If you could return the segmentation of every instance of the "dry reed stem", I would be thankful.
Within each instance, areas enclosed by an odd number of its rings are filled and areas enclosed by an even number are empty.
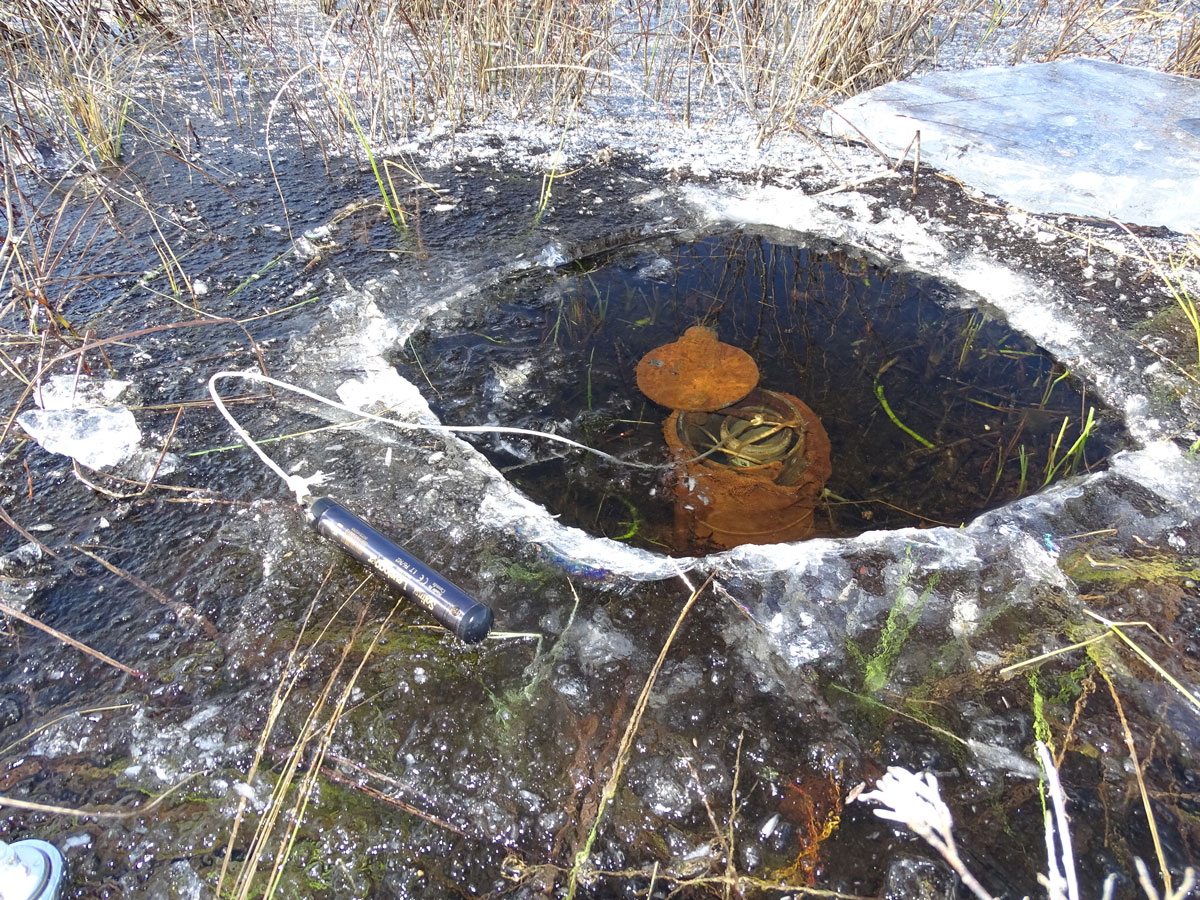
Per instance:
[[[692,607],[715,576],[714,571],[690,596],[681,609],[644,684],[617,749],[612,772],[602,791],[597,811],[584,846],[577,853],[569,875],[567,900],[572,900],[577,889],[581,871],[587,867],[591,848],[606,810],[616,793],[631,749],[655,683],[675,638]]]
[[[1176,48],[1168,64],[1171,73],[1193,77],[1200,76],[1200,17],[1190,17],[1183,20],[1180,26]]]
[[[472,838],[471,834],[445,820],[430,813],[410,803],[358,782],[340,775],[327,767],[322,767],[323,774],[331,780],[343,785],[363,792],[385,803],[396,807],[438,827],[463,837]],[[397,779],[357,761],[344,757],[332,752],[327,752],[324,758],[336,764],[355,769],[367,777],[381,781],[390,786],[405,791],[407,787]]]
[[[398,596],[384,620],[377,627],[357,666],[344,686],[335,706],[320,734],[320,742],[307,770],[289,820],[289,830],[281,837],[279,850],[266,894],[269,898],[274,892],[290,854],[292,845],[304,820],[304,814],[320,776],[324,771],[323,762],[331,746],[333,735],[345,712],[347,702],[355,689],[358,679],[396,612],[406,600]],[[357,634],[367,608],[366,604],[344,652],[342,659],[346,658]],[[330,681],[336,676],[342,665],[341,660]]]
[[[0,520],[6,524],[27,541],[35,545],[45,554],[57,560],[63,561],[62,556],[16,522],[2,506],[0,506]],[[68,564],[69,569],[77,576],[81,576],[85,574],[83,569],[73,564]]]
[[[734,879],[727,874],[684,877],[664,872],[657,860],[650,869],[594,870],[594,875],[612,878],[648,878],[665,882],[673,886],[668,896],[674,897],[691,888],[711,889],[718,888],[740,898],[748,896],[751,889],[765,894],[781,894],[796,897],[811,897],[826,900],[879,900],[878,896],[859,895],[778,880],[763,879],[746,874],[738,874]],[[652,896],[648,893],[644,894],[638,896]]]
[[[1045,661],[1108,639],[1112,634],[1107,632],[1061,648],[1043,653],[1036,656],[1002,668],[999,672],[999,676],[1003,679],[1009,679],[1017,672],[1025,668],[1037,665]]]
[[[177,410],[173,423],[165,440],[149,478],[144,482],[132,482],[141,485],[139,490],[135,492],[119,493],[105,488],[89,480],[82,475],[80,463],[76,460],[72,459],[72,467],[75,477],[86,486],[113,499],[132,499],[145,496],[152,487],[165,458],[178,426],[184,408],[181,404]]]
[[[397,599],[385,622],[376,632],[371,644],[348,681],[332,712],[323,725],[319,725],[319,717],[345,664],[349,658],[365,619],[369,603],[362,604],[357,620],[327,681],[308,721],[293,749],[288,765],[300,765],[311,741],[317,739],[316,751],[305,769],[278,843],[264,898],[273,896],[284,871],[297,835],[304,821],[304,814],[316,787],[322,763],[345,703],[380,635],[401,601]]]
[[[302,667],[294,670],[295,660],[313,612],[333,570],[332,564],[327,570],[304,615],[292,647],[285,662],[283,672],[270,702],[267,718],[255,749],[255,754],[243,783],[245,791],[253,791],[253,781],[257,773],[270,736],[289,696]],[[233,824],[224,852],[215,893],[219,897],[223,896],[222,890],[234,844],[244,816],[247,803],[246,793],[241,793]],[[289,674],[294,672],[293,678],[289,680]]]
[[[352,91],[370,134],[397,134],[412,123],[443,115],[456,123],[503,108],[516,118],[535,109],[549,118],[607,84],[618,61],[642,72],[642,92],[664,102],[686,75],[688,122],[695,86],[700,95],[733,93],[744,110],[760,118],[760,140],[779,130],[798,127],[813,102],[898,78],[937,53],[940,44],[965,25],[978,21],[986,42],[997,26],[1020,37],[1016,58],[1028,56],[1049,22],[1054,28],[1038,49],[1042,59],[1079,51],[1120,56],[1119,42],[1166,30],[1176,37],[1175,68],[1184,72],[1200,53],[1197,27],[1181,6],[1166,11],[1074,0],[1055,8],[1043,0],[1017,19],[980,0],[956,4],[919,0],[901,4],[870,0],[701,0],[678,12],[651,1],[581,3],[576,0],[455,0],[386,4],[372,0],[320,1],[296,13],[271,4],[162,1],[152,15],[117,12],[126,51],[116,55],[117,39],[93,17],[77,29],[47,0],[18,0],[11,7],[28,12],[31,54],[19,40],[0,40],[11,71],[37,75],[75,111],[66,118],[92,126],[73,130],[97,134],[82,145],[86,154],[114,154],[123,130],[144,122],[127,122],[136,84],[145,77],[142,47],[160,41],[188,41],[216,112],[229,100],[240,125],[242,112],[228,67],[235,66],[267,95],[279,84],[299,130],[313,135],[324,157],[347,136],[347,120],[326,89],[334,81]],[[312,57],[324,58],[314,84],[306,78],[291,84]],[[159,122],[149,137],[165,146],[176,137]],[[132,107],[138,121],[153,118],[144,105]],[[19,121],[30,132],[39,127],[28,112]],[[270,61],[264,67],[254,54],[261,47]],[[211,61],[197,42],[209,39]],[[310,33],[321,22],[326,35]]]
[[[39,360],[36,372],[29,381],[0,432],[0,446],[6,440],[23,405],[42,378],[57,364],[76,357],[82,357],[88,352],[115,343],[131,341],[137,338],[166,331],[219,324],[228,324],[236,326],[247,336],[262,372],[266,374],[267,370],[265,361],[260,350],[244,327],[236,319],[209,316],[203,318],[148,327],[108,337],[86,341],[80,346],[59,354],[47,362]]]
[[[320,774],[332,782],[362,793],[385,804],[396,808],[444,830],[465,838],[471,838],[474,836],[460,828],[409,803],[368,785],[360,783],[344,776],[326,766],[320,766]],[[333,758],[333,754],[326,754],[326,758]]]
[[[144,679],[146,675],[114,659],[14,608],[6,603],[0,602],[0,613],[7,615],[44,632],[98,660],[138,679]]]
[[[1134,622],[1128,623],[1114,622],[1090,610],[1084,609],[1085,613],[1103,624],[1160,676],[1186,699],[1196,712],[1200,713],[1200,698],[1197,697],[1168,672],[1143,649],[1120,629],[1138,624],[1147,627],[1154,631],[1153,626],[1144,622]],[[1165,639],[1155,631],[1156,635],[1166,644]]]
[[[236,896],[244,900],[251,892],[258,866],[284,807],[283,801],[291,790],[297,773],[303,768],[303,773],[276,848],[264,896],[271,897],[279,885],[311,796],[324,770],[322,764],[356,683],[402,600],[398,599],[376,630],[371,641],[340,694],[332,711],[324,723],[319,722],[325,706],[353,648],[369,607],[369,602],[362,605],[355,624],[338,660],[307,716],[286,758],[284,768],[275,786],[265,814],[260,821],[233,890]],[[269,734],[293,686],[302,673],[304,663],[321,642],[325,633],[348,603],[371,580],[368,575],[336,610],[310,645],[301,663],[289,681],[290,666],[300,642],[299,637],[289,657],[289,664],[277,688],[271,716],[261,738],[255,764],[256,769]],[[305,763],[304,756],[313,740],[317,741],[312,758]],[[223,864],[220,879],[223,883],[226,868]]]
[[[134,809],[119,811],[104,809],[84,809],[58,806],[0,796],[0,807],[8,807],[61,815],[66,815],[106,820],[117,820],[144,815],[157,807],[173,793],[204,773],[193,773],[177,783],[164,792],[156,796],[149,802]]]
[[[332,677],[327,682],[307,715],[289,752],[284,768],[278,775],[265,811],[257,826],[234,888],[235,896],[242,900],[249,896],[259,861],[265,850],[267,842],[283,809],[283,801],[290,788],[300,764],[302,755],[333,684],[333,679],[340,671],[352,642],[348,640]],[[291,675],[291,680],[281,698],[280,711],[295,684],[299,679],[309,659],[315,652],[326,632],[349,603],[370,580],[368,576],[362,580],[337,608],[310,644],[299,667],[293,670],[285,669],[281,684]],[[268,720],[268,725],[273,729],[278,716],[273,707],[273,715]],[[360,610],[354,633],[366,612],[365,604]],[[268,734],[265,727],[259,744],[265,746]]]
[[[1170,873],[1167,866],[1156,823],[1147,790],[1144,781],[1142,766],[1139,760],[1132,733],[1125,715],[1122,704],[1110,677],[1102,664],[1097,661],[1097,668],[1108,686],[1122,726],[1125,743],[1130,754],[1133,768],[1158,861],[1162,878],[1168,894],[1172,894],[1172,885]]]

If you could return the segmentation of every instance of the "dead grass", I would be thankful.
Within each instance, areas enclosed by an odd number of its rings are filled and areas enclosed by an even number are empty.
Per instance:
[[[70,336],[69,302],[97,273],[89,265],[123,233],[114,207],[139,202],[158,234],[151,248],[140,248],[148,267],[165,275],[170,293],[195,305],[191,279],[152,203],[126,175],[132,150],[190,158],[193,124],[163,110],[161,85],[164,62],[177,59],[202,78],[213,112],[244,128],[271,120],[276,138],[317,149],[325,160],[342,153],[376,162],[387,144],[435,121],[455,126],[495,115],[534,120],[570,131],[585,117],[576,114],[614,90],[690,126],[702,104],[706,115],[751,117],[760,143],[781,131],[803,130],[811,112],[834,99],[903,76],[949,52],[1002,39],[1016,61],[1084,52],[1118,60],[1137,39],[1169,47],[1173,71],[1197,72],[1200,48],[1195,2],[1002,0],[698,0],[685,4],[653,0],[419,0],[403,4],[366,0],[69,0],[8,0],[0,5],[0,60],[6,69],[0,142],[6,238],[0,252],[0,285],[7,297],[0,326],[30,335]],[[49,154],[68,170],[55,181],[39,180]]]
[[[155,43],[141,35],[163,38],[163,31],[143,29],[136,40],[128,39],[128,29],[135,23],[162,23],[158,12],[136,0],[127,0],[103,6],[85,2],[62,3],[39,0],[26,0],[6,6],[1,31],[8,39],[0,41],[0,58],[5,63],[9,114],[31,146],[44,141],[72,149],[82,161],[97,167],[114,163],[121,157],[126,131],[136,104],[135,95],[146,54]]]
[[[1118,60],[1139,39],[1172,44],[1171,71],[1196,72],[1200,41],[1191,0],[1165,5],[1145,2],[973,0],[966,3],[929,0],[704,0],[685,4],[648,0],[487,0],[420,0],[402,5],[369,0],[236,0],[125,0],[104,6],[79,0],[69,7],[49,0],[12,0],[0,10],[0,54],[8,69],[10,122],[31,139],[53,139],[97,163],[120,160],[129,128],[167,136],[138,91],[152,73],[148,61],[163,50],[195,64],[217,114],[232,115],[239,125],[256,114],[232,87],[235,74],[244,77],[265,100],[273,96],[301,133],[326,151],[357,152],[353,120],[373,144],[391,139],[415,125],[440,120],[454,125],[495,114],[560,122],[582,101],[603,97],[619,72],[641,72],[640,97],[691,123],[693,105],[705,100],[730,113],[750,114],[759,124],[759,141],[779,131],[801,127],[810,111],[826,101],[904,76],[943,54],[948,40],[966,33],[973,48],[1004,40],[1012,62],[1049,59],[1080,53]]]
[[[1181,16],[1178,28],[1174,51],[1168,63],[1168,71],[1176,74],[1200,78],[1200,14],[1193,14],[1189,16]]]
[[[326,633],[357,602],[358,608],[350,635],[284,757],[280,770],[274,772],[270,796],[266,799],[247,852],[228,897],[271,896],[277,891],[319,780],[332,738],[346,710],[346,705],[363,670],[400,604],[398,600],[383,621],[375,625],[368,644],[351,670],[350,658],[364,629],[369,602],[354,599],[367,583],[366,579],[339,604],[321,628],[309,627],[324,590],[325,582],[311,602],[280,678],[251,764],[245,779],[223,857],[215,893],[221,896],[239,831],[247,817],[248,798],[258,796],[260,769],[281,718],[289,708],[289,699],[296,685],[308,676],[308,668],[322,649]]]
[[[99,168],[122,160],[131,130],[160,147],[187,147],[189,123],[162,123],[149,99],[161,60],[174,54],[203,78],[213,110],[243,126],[263,115],[234,84],[239,79],[295,127],[302,146],[313,142],[323,154],[367,152],[433,120],[458,125],[496,114],[562,124],[581,103],[602,98],[631,71],[642,74],[634,95],[690,125],[697,105],[754,118],[760,142],[783,130],[802,129],[811,111],[828,101],[905,75],[948,52],[947,41],[966,34],[975,48],[1003,40],[1014,62],[1083,53],[1119,60],[1138,39],[1172,45],[1170,69],[1186,74],[1197,71],[1200,42],[1193,0],[1158,5],[1144,0],[1030,0],[894,0],[698,0],[686,4],[651,0],[486,0],[422,0],[401,4],[367,0],[131,0],[102,4],[95,0],[10,0],[0,7],[0,57],[6,66],[6,126],[22,137],[26,155],[37,145],[72,149],[78,160]]]

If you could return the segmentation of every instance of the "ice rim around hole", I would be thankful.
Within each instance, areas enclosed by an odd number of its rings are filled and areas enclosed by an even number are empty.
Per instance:
[[[1014,540],[1010,551],[1040,557],[1033,569],[1060,583],[1051,519],[1069,501],[1088,496],[1113,479],[1132,479],[1182,513],[1200,489],[1200,474],[1179,441],[1194,441],[1195,401],[1182,396],[1164,404],[1151,399],[1171,377],[1159,369],[1121,361],[1121,341],[1088,322],[1069,282],[1041,283],[1015,265],[1005,266],[978,249],[955,247],[938,220],[925,220],[852,191],[813,196],[797,189],[732,181],[724,184],[684,184],[648,191],[629,200],[641,213],[644,239],[670,234],[675,241],[742,229],[801,246],[833,245],[859,253],[879,264],[936,278],[954,291],[956,303],[993,314],[1059,359],[1122,419],[1133,446],[1114,455],[1103,470],[1073,477],[969,519],[960,526],[877,530],[846,538],[814,538],[796,544],[748,545],[699,557],[669,557],[560,524],[548,510],[527,498],[478,451],[456,437],[448,440],[461,454],[463,471],[479,482],[478,520],[486,531],[514,533],[568,572],[639,581],[665,580],[688,572],[719,571],[766,575],[892,544],[899,539],[930,545],[954,556],[989,557]],[[419,386],[404,380],[386,358],[438,314],[451,312],[483,290],[537,266],[552,270],[577,258],[569,240],[555,239],[539,252],[447,285],[396,314],[394,296],[404,292],[397,276],[383,275],[357,287],[346,284],[345,303],[360,324],[355,333],[331,341],[325,333],[300,342],[302,354],[319,346],[335,355],[327,370],[357,373],[330,387],[370,409],[372,400],[436,422]],[[1015,209],[1009,217],[1016,228],[1029,227],[1029,218]]]

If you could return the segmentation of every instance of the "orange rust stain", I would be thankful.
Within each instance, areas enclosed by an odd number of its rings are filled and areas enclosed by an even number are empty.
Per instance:
[[[795,418],[785,424],[801,433],[802,447],[793,459],[743,467],[722,466],[711,458],[684,462],[698,455],[695,448],[684,445],[679,435],[679,417],[690,413],[673,413],[664,424],[664,435],[675,457],[681,461],[676,477],[675,536],[677,546],[684,547],[693,542],[728,549],[747,543],[775,543],[802,540],[813,534],[815,509],[821,492],[832,471],[829,438],[816,414],[796,397],[776,392],[795,412]]]
[[[843,809],[840,775],[836,772],[802,773],[792,777],[784,787],[784,795],[778,807],[779,814],[793,824],[797,829],[798,852],[792,864],[776,872],[774,877],[788,881],[801,880],[810,886],[815,883],[821,844],[837,829]]]

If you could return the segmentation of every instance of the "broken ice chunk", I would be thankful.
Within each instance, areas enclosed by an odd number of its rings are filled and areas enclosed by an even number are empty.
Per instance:
[[[47,451],[70,456],[90,469],[102,469],[118,465],[134,452],[142,436],[131,411],[122,407],[101,408],[47,409],[26,411],[18,417],[17,423]]]
[[[665,280],[674,272],[675,267],[670,261],[663,257],[658,256],[638,270],[637,277],[644,280]]]
[[[114,379],[97,379],[84,376],[56,375],[42,381],[33,393],[35,403],[44,410],[60,410],[76,408],[91,408],[112,407],[131,386],[131,382]]]
[[[40,545],[32,542],[27,542],[14,550],[0,556],[0,575],[12,575],[28,569],[43,559],[43,552]]]
[[[399,416],[411,416],[422,422],[436,425],[438,420],[417,387],[399,374],[394,368],[386,367],[366,373],[362,378],[349,379],[339,385],[336,392],[340,401],[347,406],[364,411],[381,408]]]
[[[545,246],[535,257],[535,264],[547,268],[555,268],[567,262],[568,258],[562,245],[557,242],[552,241]]]

